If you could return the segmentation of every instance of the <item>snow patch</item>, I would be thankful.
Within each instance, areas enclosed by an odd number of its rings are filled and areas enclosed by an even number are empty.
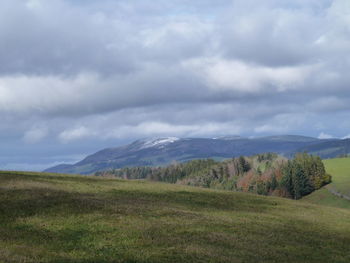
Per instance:
[[[156,147],[158,148],[162,148],[166,145],[173,143],[181,139],[177,138],[178,137],[168,137],[166,138],[161,138],[145,141],[141,147],[141,149]]]

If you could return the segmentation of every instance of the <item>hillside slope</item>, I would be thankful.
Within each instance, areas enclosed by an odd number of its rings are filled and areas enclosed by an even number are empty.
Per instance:
[[[350,197],[350,158],[337,158],[333,159],[324,160],[326,171],[332,175],[332,183],[328,185],[320,190],[314,192],[308,196],[302,199],[305,201],[310,202],[317,204],[320,204],[333,206],[350,209],[350,200],[347,200],[347,198],[342,198],[338,196],[342,195],[345,197]],[[334,193],[339,193],[336,196]]]
[[[350,154],[350,139],[345,139],[343,140],[333,140],[325,141],[315,144],[305,146],[298,149],[299,152],[307,152],[307,153],[320,156],[322,158],[333,158],[337,157],[341,155],[345,155]]]
[[[187,138],[183,139],[170,137],[171,138],[161,138],[146,140],[139,140],[125,146],[105,149],[89,156],[83,160],[73,165],[61,165],[47,169],[45,172],[67,173],[80,174],[91,174],[98,171],[127,167],[164,165],[169,164],[174,161],[182,162],[194,159],[213,158],[220,159],[236,157],[242,155],[248,156],[261,153],[272,152],[283,154],[293,152],[300,148],[323,142],[324,141],[315,138],[300,136],[284,135],[286,136],[275,136],[259,138],[225,137],[212,139],[204,138]]]
[[[0,173],[0,262],[202,262],[350,262],[350,210],[319,206],[291,200],[238,193],[142,181],[127,181],[92,177],[39,174],[5,173]]]

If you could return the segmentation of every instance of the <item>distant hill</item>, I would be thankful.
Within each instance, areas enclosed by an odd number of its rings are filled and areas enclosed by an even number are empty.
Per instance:
[[[321,157],[322,158],[334,158],[341,155],[346,155],[350,153],[350,139],[345,139],[343,140],[333,140],[325,141],[315,144],[304,146],[297,150],[300,152],[307,152],[310,154],[317,155]]]
[[[288,135],[276,136],[254,138],[246,138],[237,136],[233,136],[213,138],[177,138],[173,137],[139,140],[127,145],[115,148],[108,148],[93,154],[87,157],[83,160],[73,165],[60,165],[45,170],[45,172],[66,173],[91,174],[97,171],[127,167],[144,166],[152,166],[165,165],[175,161],[179,162],[183,162],[195,159],[207,158],[222,159],[236,157],[242,155],[246,156],[268,152],[274,152],[282,155],[286,155],[301,149],[307,148],[325,141],[315,138],[302,136]]]

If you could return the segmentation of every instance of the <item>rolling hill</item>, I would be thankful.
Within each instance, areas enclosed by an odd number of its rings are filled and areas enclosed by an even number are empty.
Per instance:
[[[64,164],[47,169],[45,172],[81,174],[91,174],[98,171],[125,167],[165,165],[175,161],[179,162],[183,162],[195,159],[207,158],[222,159],[236,157],[242,155],[248,156],[261,153],[270,152],[278,153],[283,155],[298,151],[298,149],[323,142],[327,142],[330,140],[320,140],[315,138],[300,136],[287,135],[283,136],[274,136],[258,138],[245,138],[236,136],[228,137],[222,137],[210,139],[206,138],[162,138],[143,140],[139,140],[127,145],[121,147],[104,149],[87,157],[83,160],[73,165],[68,165]]]
[[[300,152],[306,152],[310,154],[317,155],[324,159],[329,158],[333,158],[337,157],[341,155],[345,155],[350,154],[350,139],[345,139],[341,140],[333,140],[321,142],[317,144],[309,145],[303,147],[297,150]]]
[[[317,205],[280,198],[259,196],[250,194],[222,191],[143,181],[130,181],[82,176],[32,173],[0,172],[0,262],[144,262],[292,262],[350,262],[349,246],[350,240],[350,210]]]

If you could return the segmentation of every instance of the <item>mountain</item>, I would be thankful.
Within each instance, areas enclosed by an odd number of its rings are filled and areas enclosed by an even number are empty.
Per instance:
[[[267,152],[274,152],[284,155],[292,152],[298,149],[314,145],[324,141],[310,137],[290,135],[285,135],[281,136],[275,136],[255,138],[247,138],[236,136],[230,136],[214,138],[179,138],[173,137],[139,140],[127,145],[115,148],[108,148],[93,154],[87,157],[83,160],[73,165],[60,165],[45,170],[46,172],[67,173],[90,174],[99,171],[130,166],[148,166],[165,165],[175,161],[179,162],[183,162],[194,159],[207,158],[222,159],[236,157],[242,155],[250,155]]]
[[[334,140],[324,141],[320,143],[311,145],[304,146],[298,149],[299,152],[307,152],[307,153],[320,156],[322,158],[333,158],[342,155],[348,155],[350,152],[350,139],[344,139],[342,140]]]

